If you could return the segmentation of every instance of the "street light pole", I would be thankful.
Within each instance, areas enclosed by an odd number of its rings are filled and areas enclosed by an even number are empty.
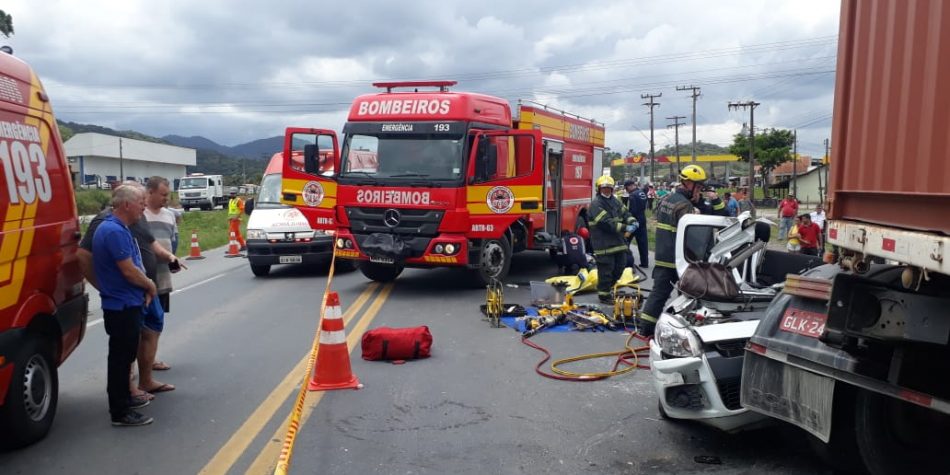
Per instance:
[[[740,108],[750,110],[749,137],[749,197],[750,201],[754,202],[755,179],[754,170],[755,161],[754,148],[755,146],[754,141],[755,137],[754,130],[754,109],[761,104],[750,100],[745,102],[729,102],[727,107],[731,110],[736,110]],[[753,215],[755,209],[753,206]]]
[[[654,99],[662,96],[662,93],[658,93],[654,94],[641,94],[641,99],[649,99],[649,102],[641,104],[650,107],[650,181],[651,183],[655,182],[655,161],[654,138],[654,117],[653,108],[659,106],[659,103],[655,102]]]

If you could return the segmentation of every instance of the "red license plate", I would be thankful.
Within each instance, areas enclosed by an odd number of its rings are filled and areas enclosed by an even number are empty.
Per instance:
[[[808,311],[792,308],[788,308],[783,316],[780,327],[781,330],[814,338],[820,337],[824,330],[827,317],[826,314]]]

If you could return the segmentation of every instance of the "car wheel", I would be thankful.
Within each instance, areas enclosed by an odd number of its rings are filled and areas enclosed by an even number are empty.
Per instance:
[[[268,275],[270,271],[271,267],[270,265],[257,265],[251,264],[250,267],[253,274],[258,277],[263,277]]]
[[[403,269],[402,266],[391,265],[368,262],[362,262],[359,267],[359,268],[363,275],[371,280],[379,282],[390,282],[394,280],[399,276]]]
[[[191,208],[186,206],[185,207],[184,205],[183,210],[186,212],[190,211]]]
[[[29,339],[21,348],[14,361],[14,370],[10,388],[4,405],[0,407],[0,427],[5,428],[0,435],[0,445],[12,448],[25,446],[41,439],[48,433],[54,418],[58,401],[58,372],[52,356],[52,345],[37,335]]]
[[[477,269],[477,275],[480,286],[488,285],[492,279],[503,280],[507,275],[510,269],[512,251],[510,243],[506,236],[503,236],[499,239],[484,240],[480,253],[479,265]]]
[[[902,473],[946,473],[947,463],[946,447],[950,444],[950,416],[890,397],[866,390],[858,390],[855,400],[855,430],[857,445],[867,470],[874,475]]]

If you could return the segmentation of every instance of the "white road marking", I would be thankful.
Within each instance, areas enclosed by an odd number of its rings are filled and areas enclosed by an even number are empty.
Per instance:
[[[219,278],[227,274],[227,273],[222,273],[199,282],[171,292],[172,295],[181,292],[194,288]],[[87,328],[90,328],[103,322],[102,318],[95,320],[87,323]]]

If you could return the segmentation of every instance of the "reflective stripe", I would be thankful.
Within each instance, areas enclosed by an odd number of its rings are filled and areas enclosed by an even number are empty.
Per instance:
[[[666,224],[662,223],[657,223],[656,226],[657,229],[663,230],[675,233],[677,232],[677,228],[671,225]]]
[[[658,321],[657,318],[653,317],[648,314],[641,312],[640,317],[640,319],[644,320],[648,322],[656,323]]]
[[[628,247],[625,245],[619,245],[615,246],[601,250],[596,250],[594,253],[595,256],[599,256],[621,252],[628,250]]]
[[[670,268],[675,269],[676,267],[674,263],[659,260],[655,260],[655,264],[656,266]]]
[[[617,231],[618,233],[622,231],[624,227],[624,224],[619,222],[617,224]]]
[[[601,210],[601,212],[596,215],[591,221],[591,224],[596,224],[607,215],[607,211],[605,210]]]
[[[636,222],[636,218],[632,217],[627,218],[626,223],[629,224],[633,224],[631,223]]]
[[[320,344],[345,344],[346,342],[345,331],[328,331],[322,330],[320,338]]]
[[[713,206],[713,209],[716,210],[721,210],[725,208],[725,203],[720,203],[718,204]]]

